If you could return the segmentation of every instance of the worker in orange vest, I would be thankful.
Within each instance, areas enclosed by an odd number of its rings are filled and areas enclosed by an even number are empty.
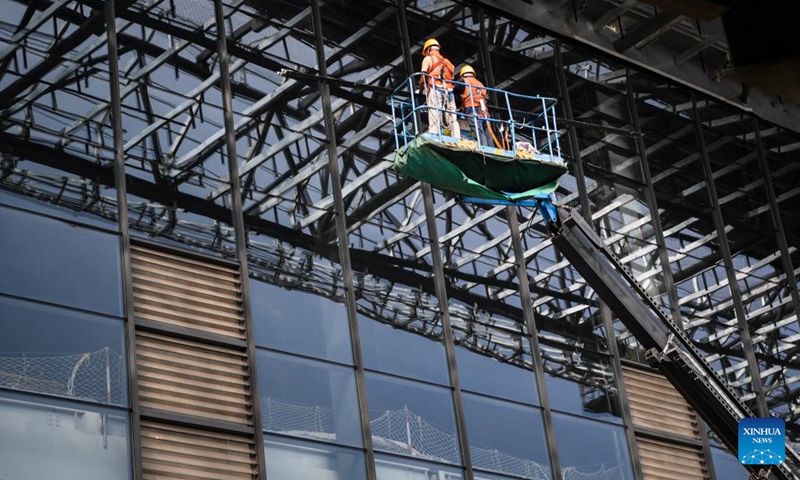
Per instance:
[[[468,118],[470,125],[477,127],[476,135],[479,145],[487,145],[486,140],[486,121],[481,119],[488,118],[488,111],[486,103],[486,97],[487,93],[484,84],[475,77],[475,71],[473,67],[469,65],[465,65],[461,69],[459,73],[460,80],[462,84],[455,85],[454,92],[460,96],[461,104],[461,111],[470,116]]]
[[[457,120],[455,99],[452,88],[452,82],[454,71],[454,66],[448,59],[441,55],[439,42],[434,39],[428,39],[424,44],[422,52],[424,57],[421,69],[423,74],[420,80],[421,86],[426,96],[426,102],[428,106],[428,132],[437,135],[441,134],[442,114],[446,119],[446,125],[450,130],[450,136],[460,139],[460,129]]]

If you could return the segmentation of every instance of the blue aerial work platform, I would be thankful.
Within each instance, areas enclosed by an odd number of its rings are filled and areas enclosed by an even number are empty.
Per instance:
[[[451,137],[444,121],[441,130],[431,132],[422,124],[432,109],[445,117],[446,111],[440,106],[428,106],[415,93],[415,88],[423,74],[419,73],[410,77],[390,95],[393,117],[393,128],[397,151],[394,163],[396,170],[405,175],[461,195],[464,201],[475,203],[538,206],[554,220],[555,214],[549,199],[558,186],[558,178],[568,171],[560,152],[560,132],[556,123],[555,98],[521,95],[501,90],[485,88],[489,95],[494,97],[497,106],[490,109],[491,116],[485,117],[459,112],[458,116],[462,134],[459,138]],[[482,124],[486,126],[482,145],[476,133]],[[453,80],[454,85],[467,85]]]

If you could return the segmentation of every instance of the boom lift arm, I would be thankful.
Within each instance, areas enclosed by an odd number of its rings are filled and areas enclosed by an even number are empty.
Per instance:
[[[554,232],[553,243],[581,274],[587,282],[610,307],[646,350],[646,357],[651,366],[658,367],[732,452],[738,451],[738,423],[742,418],[753,417],[753,413],[719,376],[684,332],[637,282],[628,268],[623,266],[584,219],[559,209],[560,222],[549,221],[550,227]],[[800,465],[800,456],[787,444],[785,455],[786,461],[779,465],[745,465],[754,479],[800,480],[791,467]]]

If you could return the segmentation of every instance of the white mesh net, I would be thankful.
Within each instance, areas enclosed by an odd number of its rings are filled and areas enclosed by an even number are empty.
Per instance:
[[[108,347],[94,352],[64,355],[40,354],[18,354],[0,353],[0,386],[10,388],[95,401],[100,403],[113,404],[124,404],[124,367],[122,356]]]
[[[376,449],[415,457],[420,459],[459,464],[459,452],[456,434],[425,420],[407,408],[402,410],[388,411],[370,421],[373,442]],[[265,430],[332,441],[336,440],[335,424],[332,411],[326,407],[293,403],[267,398],[261,400],[262,416]],[[551,480],[550,468],[534,461],[507,454],[496,449],[471,446],[470,451],[474,468],[538,480]],[[622,480],[627,478],[623,464],[613,465],[600,465],[592,469],[570,467],[562,469],[563,480]]]
[[[447,432],[440,427],[426,421],[420,416],[407,409],[396,411],[386,411],[380,416],[370,421],[372,433],[377,448],[379,441],[381,449],[428,459],[458,464],[460,462],[457,439],[455,434]]]
[[[298,404],[267,398],[261,400],[262,418],[264,430],[288,433],[301,434],[305,433],[317,437],[329,437],[332,441],[336,438],[332,410],[318,406]]]

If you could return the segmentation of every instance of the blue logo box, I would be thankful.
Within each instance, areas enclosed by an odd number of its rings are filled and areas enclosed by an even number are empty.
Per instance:
[[[738,453],[739,461],[743,464],[753,464],[774,465],[783,463],[785,459],[785,423],[783,419],[777,418],[743,418],[738,425]]]

